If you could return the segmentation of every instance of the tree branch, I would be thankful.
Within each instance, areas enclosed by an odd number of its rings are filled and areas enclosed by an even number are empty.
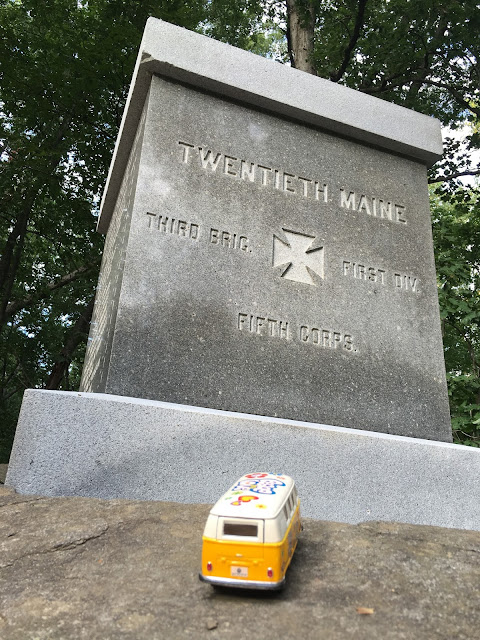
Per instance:
[[[425,84],[437,87],[445,90],[449,92],[455,99],[458,103],[473,113],[480,118],[480,107],[476,107],[466,100],[463,97],[458,89],[452,85],[432,80],[425,79],[423,82]]]
[[[15,388],[11,391],[10,392],[3,395],[2,398],[5,402],[7,400],[26,388],[27,385],[26,385],[22,383],[21,386],[19,386]]]
[[[287,47],[290,64],[292,68],[295,68],[295,62],[293,48],[292,43],[291,22],[290,11],[287,3],[286,26],[286,33]]]
[[[17,357],[16,359],[16,363],[14,367],[12,367],[12,369],[9,375],[7,377],[6,370],[6,361],[4,361],[3,381],[1,387],[2,397],[5,398],[5,394],[4,391],[8,385],[15,375],[20,366],[20,362]]]
[[[409,91],[409,98],[414,99],[418,94],[423,84],[429,73],[431,73],[431,57],[437,50],[436,42],[443,36],[447,27],[448,23],[446,12],[441,9],[439,11],[440,17],[431,42],[430,48],[424,38],[420,33],[420,37],[424,50],[424,55],[422,63],[415,78],[411,81],[411,85]]]
[[[358,9],[355,21],[354,29],[349,42],[345,50],[342,63],[337,71],[330,74],[330,80],[337,83],[342,77],[346,70],[350,62],[352,54],[359,38],[362,27],[363,27],[365,10],[368,0],[359,0],[358,5]]]
[[[49,283],[45,288],[40,291],[36,291],[20,300],[14,301],[7,306],[5,313],[5,320],[9,319],[21,310],[29,306],[33,303],[48,297],[52,292],[70,283],[75,280],[81,275],[87,272],[99,264],[102,258],[98,257],[98,258],[75,270],[63,276],[57,280]]]
[[[428,179],[428,184],[433,184],[450,181],[459,177],[466,176],[473,176],[480,175],[480,169],[476,169],[474,170],[470,170],[459,172],[446,176],[442,176]]]

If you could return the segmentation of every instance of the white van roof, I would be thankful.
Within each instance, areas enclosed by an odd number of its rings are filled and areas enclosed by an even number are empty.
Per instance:
[[[224,517],[269,519],[275,517],[281,509],[294,484],[293,480],[290,476],[261,472],[245,474],[215,503],[210,512],[213,515]]]

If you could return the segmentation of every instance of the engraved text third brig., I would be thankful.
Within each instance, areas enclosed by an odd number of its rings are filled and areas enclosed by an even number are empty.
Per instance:
[[[304,284],[316,286],[326,278],[325,259],[325,252],[323,244],[319,238],[299,231],[282,227],[277,232],[272,234],[273,240],[271,265],[281,278]],[[252,253],[252,243],[247,235],[207,225],[204,231],[199,223],[180,219],[147,211],[147,228],[162,235],[177,236],[196,242],[200,240],[221,249],[232,249],[244,254]],[[397,270],[389,270],[377,265],[368,265],[360,260],[344,259],[340,265],[341,273],[354,281],[390,287],[409,293],[417,294],[421,291],[419,277]]]

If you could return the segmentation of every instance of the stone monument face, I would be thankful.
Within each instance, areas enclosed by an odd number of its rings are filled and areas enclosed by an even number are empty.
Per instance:
[[[370,107],[383,122],[378,133],[359,133],[349,124],[338,124],[275,106],[273,100],[255,99],[231,79],[232,91],[217,79],[201,82],[193,72],[169,72],[166,62],[143,75],[144,95],[140,100],[133,91],[123,133],[131,142],[118,149],[99,227],[108,230],[96,304],[82,382],[82,390],[128,396],[440,440],[451,440],[426,179],[426,153],[410,153],[404,141],[387,142],[389,129],[403,128],[397,120],[410,112],[368,97]],[[195,54],[211,59],[209,46],[255,62],[249,72],[256,74],[256,57],[190,33],[199,45]],[[290,91],[295,92],[295,81],[311,83],[321,95],[328,83],[290,69],[281,69],[292,79]],[[342,108],[358,109],[355,92],[335,86]],[[261,60],[262,68],[277,74],[275,63]],[[186,34],[183,30],[160,23],[156,27]]]

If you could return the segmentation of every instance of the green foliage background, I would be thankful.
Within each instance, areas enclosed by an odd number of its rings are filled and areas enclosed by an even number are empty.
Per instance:
[[[175,0],[0,0],[0,170],[0,461],[7,461],[24,388],[74,389],[78,387],[103,239],[95,230],[98,207],[146,18],[154,16],[286,63],[292,58],[286,35],[289,17],[285,0],[190,0],[186,3]],[[480,17],[476,2],[447,0],[440,5],[430,0],[331,0],[327,1],[289,0],[302,13],[312,6],[315,14],[314,47],[311,55],[318,75],[439,118],[443,124],[458,132],[447,140],[445,159],[431,170],[432,215],[452,421],[456,440],[476,447],[480,441],[479,305],[480,219],[476,182],[467,188],[458,181],[459,174],[479,175],[471,154],[479,148]]]

